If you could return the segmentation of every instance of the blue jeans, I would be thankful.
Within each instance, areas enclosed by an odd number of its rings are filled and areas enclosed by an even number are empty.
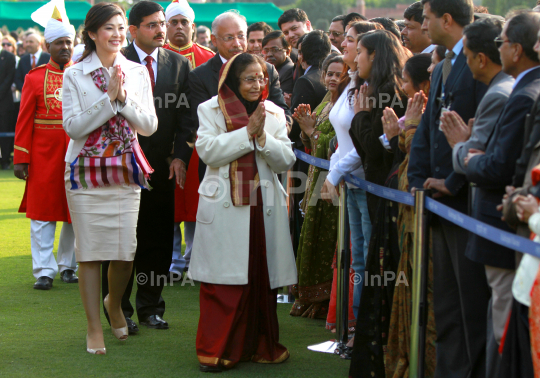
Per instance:
[[[355,280],[353,299],[353,311],[356,318],[358,317],[358,313],[363,284],[365,268],[365,264],[367,257],[372,228],[367,205],[366,192],[358,188],[353,189],[347,188],[347,207],[349,215],[352,249],[352,267],[355,273],[361,277],[361,280]]]

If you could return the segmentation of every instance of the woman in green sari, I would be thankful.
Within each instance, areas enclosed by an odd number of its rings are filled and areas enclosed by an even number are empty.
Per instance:
[[[326,318],[332,285],[333,273],[332,265],[337,239],[338,207],[321,200],[319,194],[328,171],[311,165],[309,170],[305,193],[301,206],[304,216],[303,226],[301,232],[296,263],[299,277],[298,284],[293,286],[293,293],[296,298],[291,310],[290,315],[314,318]],[[301,137],[306,150],[310,150],[312,156],[327,160],[330,142],[335,135],[335,131],[328,118],[335,101],[338,97],[338,85],[344,67],[343,60],[341,55],[332,54],[326,58],[322,65],[321,79],[329,91],[319,106],[312,113],[309,105],[302,104],[297,107],[293,116],[298,122],[302,130]]]

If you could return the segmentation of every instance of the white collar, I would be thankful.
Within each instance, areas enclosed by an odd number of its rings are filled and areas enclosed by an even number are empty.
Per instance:
[[[223,57],[218,53],[219,56],[223,64],[226,64],[228,60]]]
[[[155,48],[153,52],[150,54],[148,54],[139,48],[136,42],[137,41],[133,41],[133,44],[136,51],[139,57],[141,64],[145,65],[146,63],[145,58],[150,55],[157,64],[158,58],[158,48]]]
[[[95,70],[99,68],[104,68],[96,52],[94,51],[86,58],[81,62],[83,70],[83,74],[86,75]],[[121,54],[123,53],[118,52],[114,61],[113,66],[122,65],[127,59]]]
[[[36,60],[37,61],[40,56],[42,52],[42,51],[41,47],[36,53],[32,54],[31,55],[31,56],[35,56]]]
[[[526,75],[530,72],[538,68],[540,68],[540,66],[537,66],[522,72],[517,76],[513,85],[512,89],[515,89],[518,84],[523,78]]]

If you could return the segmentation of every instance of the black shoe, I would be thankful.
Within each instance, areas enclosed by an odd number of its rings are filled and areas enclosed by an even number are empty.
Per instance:
[[[145,326],[149,328],[158,329],[167,329],[169,328],[168,323],[164,320],[158,315],[152,315],[143,321],[140,321],[140,324]]]
[[[61,274],[61,280],[66,283],[78,283],[78,278],[75,273],[74,270],[69,269],[65,269]]]
[[[50,278],[46,276],[43,276],[38,278],[33,287],[34,289],[41,290],[50,290],[52,287],[53,279]]]
[[[220,366],[209,366],[200,364],[200,370],[201,372],[210,373],[218,373],[222,372],[222,367]]]
[[[129,317],[125,317],[128,329],[129,335],[136,335],[139,331],[139,329],[136,323]]]

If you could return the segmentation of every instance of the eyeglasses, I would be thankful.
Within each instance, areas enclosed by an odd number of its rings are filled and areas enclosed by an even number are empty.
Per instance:
[[[262,53],[263,55],[267,55],[268,53],[277,54],[278,52],[285,51],[285,49],[281,48],[274,47],[270,48],[264,48],[262,49]]]
[[[5,47],[12,47],[13,45],[12,44],[8,42],[9,43],[2,43],[2,46]]]
[[[512,43],[511,41],[502,39],[501,37],[498,37],[494,39],[494,43],[495,42],[497,48],[500,49],[501,47],[505,42]]]
[[[258,82],[260,86],[265,86],[268,82],[268,78],[260,77],[262,78],[245,78],[240,80],[242,80],[248,84],[253,85],[257,82]]]
[[[340,36],[344,34],[345,33],[334,31],[328,31],[323,34],[326,34],[328,36],[332,35],[333,36],[335,37],[333,38],[339,38]]]
[[[243,35],[239,35],[237,36],[219,37],[220,36],[216,37],[227,43],[228,42],[230,42],[234,40],[245,41],[245,38],[247,38]]]
[[[162,29],[166,27],[167,24],[166,21],[162,21],[158,22],[153,22],[143,25],[142,24],[139,26],[142,26],[150,30],[151,31],[155,30],[158,27]]]

